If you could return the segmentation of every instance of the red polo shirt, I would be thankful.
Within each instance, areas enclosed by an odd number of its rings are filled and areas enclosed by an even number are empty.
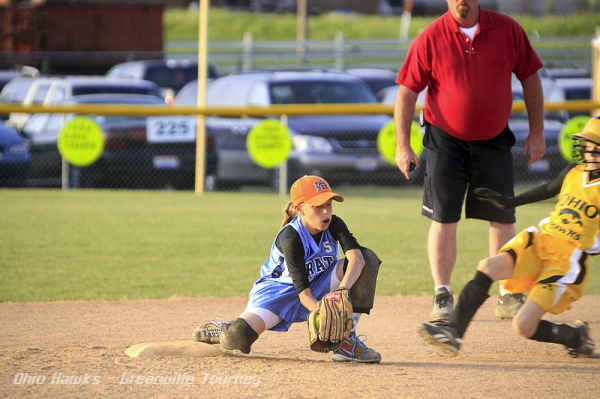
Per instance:
[[[511,72],[522,82],[542,67],[542,63],[532,47],[524,31],[513,19],[498,13],[480,9],[479,25],[473,40],[462,32],[450,12],[437,19],[415,38],[411,44],[405,61],[395,81],[417,93],[428,87],[425,102],[425,120],[455,137],[469,141],[490,139],[500,133],[507,124],[511,115],[512,103]]]

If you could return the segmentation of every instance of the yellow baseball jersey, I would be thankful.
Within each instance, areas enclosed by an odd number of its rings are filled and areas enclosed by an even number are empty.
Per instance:
[[[600,252],[599,234],[600,230],[600,178],[591,181],[590,173],[579,167],[574,167],[567,174],[564,179],[556,206],[548,218],[541,221],[540,225],[542,233],[562,238],[566,240],[576,247],[589,252],[596,253]]]
[[[548,312],[558,314],[570,308],[570,304],[580,298],[589,277],[588,261],[591,254],[600,254],[600,179],[590,180],[590,173],[578,167],[574,167],[568,172],[563,181],[557,204],[548,217],[541,221],[539,227],[531,227],[521,232],[501,248],[500,252],[511,252],[516,259],[513,274],[510,279],[504,281],[504,288],[510,292],[529,292],[529,299],[535,302]]]

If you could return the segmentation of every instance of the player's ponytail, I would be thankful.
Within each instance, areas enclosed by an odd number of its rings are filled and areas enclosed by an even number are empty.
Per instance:
[[[281,229],[291,221],[297,214],[292,201],[290,201],[285,205],[284,210],[284,216],[280,229]]]

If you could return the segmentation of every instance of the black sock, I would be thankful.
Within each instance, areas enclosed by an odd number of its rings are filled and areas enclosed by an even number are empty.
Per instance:
[[[545,320],[541,320],[535,333],[530,339],[541,342],[562,344],[569,348],[577,348],[581,343],[580,333],[574,328],[566,324],[556,324]]]
[[[493,281],[483,272],[477,271],[474,279],[468,282],[462,290],[456,307],[451,318],[451,322],[456,330],[458,337],[462,338],[470,322],[477,311],[489,296],[488,292]]]

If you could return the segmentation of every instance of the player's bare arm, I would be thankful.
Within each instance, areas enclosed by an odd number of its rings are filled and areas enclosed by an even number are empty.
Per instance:
[[[412,149],[410,145],[410,137],[411,125],[413,121],[418,94],[400,84],[398,91],[395,107],[394,114],[396,133],[396,152],[395,157],[396,163],[400,170],[408,180],[410,177],[410,166],[412,160],[417,168],[420,162],[417,156]]]
[[[348,289],[350,289],[356,281],[360,275],[365,263],[362,253],[360,249],[352,249],[347,251],[346,256],[348,260],[348,266],[346,272],[341,280],[340,287],[345,287]]]
[[[316,300],[312,294],[311,290],[310,288],[306,288],[306,289],[299,293],[299,298],[301,303],[305,308],[311,312],[317,309],[319,301]]]

